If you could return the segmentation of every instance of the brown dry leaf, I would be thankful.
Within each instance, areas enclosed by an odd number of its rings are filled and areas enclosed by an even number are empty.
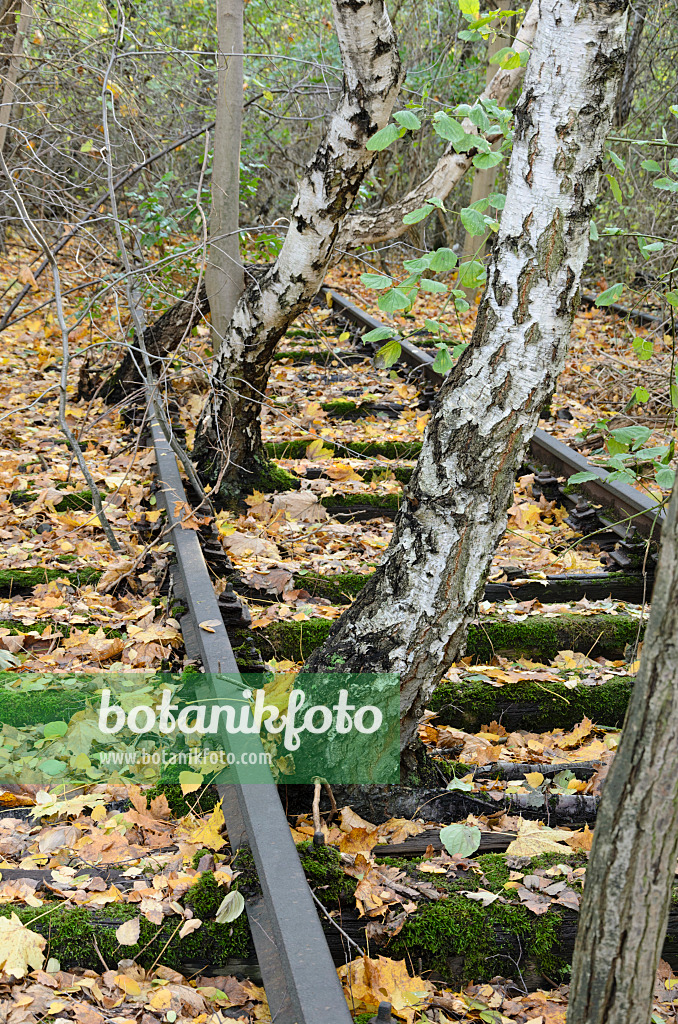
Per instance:
[[[224,545],[228,552],[237,557],[248,555],[264,556],[275,559],[279,559],[279,553],[275,544],[268,540],[261,538],[250,536],[239,531],[235,532],[223,538]]]
[[[587,823],[583,830],[569,833],[565,841],[573,850],[589,852],[591,850],[594,832],[589,828]]]
[[[372,826],[371,832],[362,827],[352,829],[347,833],[342,833],[338,843],[339,852],[346,854],[352,854],[369,853],[380,841],[376,828]]]
[[[284,513],[288,519],[309,523],[314,522],[322,522],[328,518],[326,509],[319,504],[317,496],[311,491],[306,490],[299,492],[288,492],[274,496],[272,507],[273,513],[280,511]]]
[[[38,969],[42,968],[44,960],[43,950],[47,941],[44,937],[24,926],[16,914],[12,913],[10,918],[0,918],[0,968],[5,974],[18,978],[23,978],[29,968]]]
[[[380,1002],[387,1000],[392,1003],[392,1012],[399,1018],[413,1024],[416,1015],[429,1004],[434,988],[432,984],[419,977],[410,977],[405,961],[395,961],[379,955],[375,960],[365,955],[338,969],[338,974],[344,985],[348,1002],[353,1014],[376,1012]]]
[[[594,729],[593,722],[586,717],[569,732],[558,738],[556,742],[559,747],[566,750],[581,746],[584,740],[590,736]]]

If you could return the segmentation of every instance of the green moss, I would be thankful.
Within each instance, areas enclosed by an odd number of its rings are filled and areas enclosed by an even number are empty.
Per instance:
[[[599,615],[585,616],[574,613],[554,617],[532,616],[517,622],[483,617],[482,623],[471,625],[468,632],[467,653],[473,655],[474,659],[483,663],[489,663],[496,651],[508,652],[512,651],[537,654],[541,660],[552,660],[560,650],[568,649],[588,653],[593,657],[602,655],[609,658],[621,658],[627,644],[634,642],[639,631],[639,620],[624,616]],[[644,622],[640,629],[640,639],[644,634]]]
[[[262,629],[242,630],[234,631],[234,652],[238,658],[238,650],[242,650],[251,641],[265,661],[273,657],[278,660],[285,659],[297,662],[306,660],[312,652],[325,641],[332,625],[329,619],[313,618],[300,622],[275,622]]]
[[[92,491],[88,489],[80,492],[69,493],[65,493],[61,500],[54,505],[57,512],[63,512],[69,510],[90,510],[92,507]],[[14,504],[23,505],[35,501],[38,496],[37,494],[29,491],[15,491],[10,494],[10,501]]]
[[[439,684],[429,702],[429,708],[437,712],[439,723],[469,730],[500,720],[510,729],[528,728],[532,731],[543,731],[558,728],[571,728],[585,717],[601,725],[618,726],[622,725],[632,688],[632,680],[617,678],[595,686],[579,685],[571,689],[558,682],[539,683],[526,681],[495,688],[480,680],[456,683],[446,682]]]
[[[351,441],[344,445],[338,441],[329,442],[325,440],[323,442],[326,447],[335,448],[357,456],[370,457],[380,457],[392,459],[417,459],[421,450],[421,442],[367,442]],[[273,458],[304,458],[308,446],[314,438],[309,437],[290,441],[276,442],[267,442],[265,446],[269,456]]]
[[[79,587],[97,583],[102,574],[102,570],[86,568],[74,571],[67,571],[59,569],[48,569],[40,567],[32,567],[23,569],[12,569],[0,571],[0,595],[4,596],[23,591],[32,590],[35,586],[55,580],[66,579],[72,586]]]
[[[139,917],[138,907],[128,904],[110,904],[100,911],[89,911],[83,908],[66,908],[60,903],[34,908],[9,905],[0,906],[0,916],[8,917],[15,912],[22,922],[49,939],[44,955],[57,957],[63,970],[78,966],[100,971],[102,967],[96,945],[109,967],[114,968],[122,957],[133,959],[141,966],[150,969],[167,943],[161,962],[175,970],[188,964],[203,963],[215,966],[227,963],[230,958],[247,958],[252,952],[247,916],[243,914],[231,924],[219,925],[212,920],[205,920],[197,931],[183,939],[178,938],[177,929],[180,919],[174,916],[166,918],[160,926],[153,925],[141,915],[139,940],[135,945],[121,947],[116,938],[115,929],[126,920]]]
[[[191,886],[184,898],[184,904],[191,907],[195,915],[204,921],[215,917],[226,892],[216,881],[212,871],[201,872],[199,880]]]
[[[81,691],[67,692],[56,688],[40,692],[20,693],[0,689],[0,726],[5,724],[18,728],[30,725],[59,721],[69,722],[74,714],[86,707],[86,695]]]
[[[150,800],[164,794],[174,817],[179,818],[188,814],[192,809],[197,808],[200,813],[210,812],[220,800],[216,788],[210,785],[203,786],[186,797],[182,795],[181,788],[178,783],[161,783],[144,793],[150,806]]]
[[[295,587],[307,590],[312,596],[326,598],[336,604],[349,604],[352,598],[360,592],[371,574],[353,573],[343,573],[327,576],[311,572],[303,574],[296,574],[294,580]]]
[[[398,511],[402,495],[393,493],[389,494],[379,494],[371,492],[362,493],[336,494],[321,498],[321,504],[325,506],[342,506],[348,509],[357,506],[373,506],[377,508],[386,508]]]
[[[334,848],[326,846],[315,847],[312,842],[300,844],[297,848],[303,868],[310,885],[316,892],[323,905],[340,903],[343,899],[351,904],[355,891],[357,880],[346,875],[342,869],[339,852]]]

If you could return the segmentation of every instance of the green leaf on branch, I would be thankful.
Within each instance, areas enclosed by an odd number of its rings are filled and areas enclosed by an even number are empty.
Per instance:
[[[678,290],[673,290],[666,293],[666,299],[669,304],[674,307],[678,307]]]
[[[623,201],[623,197],[622,194],[621,189],[617,180],[614,175],[608,173],[605,175],[608,180],[611,189],[615,199],[620,205]]]
[[[459,8],[462,15],[469,21],[475,21],[479,18],[480,6],[480,0],[458,0]]]
[[[489,64],[498,64],[501,69],[508,70],[526,66],[529,59],[529,52],[526,50],[518,52],[510,47],[503,47],[489,58]]]
[[[656,179],[653,183],[653,187],[661,190],[673,192],[678,192],[678,181],[673,180],[666,177]]]
[[[671,490],[673,487],[675,479],[675,471],[669,467],[661,466],[655,470],[655,480],[660,487],[665,490]]]
[[[441,294],[447,292],[447,286],[442,282],[427,278],[422,278],[420,285],[423,291]]]
[[[369,289],[376,290],[382,290],[391,287],[393,283],[391,278],[385,275],[368,273],[364,273],[360,275],[361,283]]]
[[[432,365],[432,369],[439,374],[444,375],[451,369],[454,364],[448,348],[446,344],[439,344],[437,353]]]
[[[616,302],[622,295],[624,288],[623,283],[617,283],[605,290],[596,297],[595,304],[598,307],[608,306]]]
[[[589,237],[591,241],[598,241],[599,237],[598,231],[595,222],[591,219],[589,229]]]
[[[447,325],[441,322],[429,319],[425,319],[424,325],[428,331],[439,334],[441,330],[443,330],[449,333],[450,329]]]
[[[402,347],[400,343],[396,338],[391,338],[375,355],[375,365],[379,368],[386,368],[392,366],[400,358]]]
[[[632,343],[632,347],[641,361],[646,361],[652,357],[654,350],[654,344],[652,340],[648,338],[636,337]]]
[[[393,288],[379,296],[378,303],[378,308],[387,313],[393,313],[399,310],[408,308],[411,304],[410,298],[402,291],[398,288]]]
[[[468,233],[472,236],[484,235],[487,231],[487,229],[484,216],[477,210],[468,207],[461,210],[460,214],[460,218],[464,227]]]
[[[571,483],[575,484],[589,481],[598,480],[599,478],[598,474],[590,471],[584,471],[571,475],[568,479],[567,484]]]
[[[646,170],[654,172],[661,172],[662,168],[660,164],[656,160],[650,159],[646,159],[641,162],[641,167]]]
[[[473,159],[473,165],[480,170],[486,170],[496,166],[503,161],[503,153],[496,151],[489,151],[491,152],[477,154]]]
[[[488,198],[488,202],[494,209],[503,210],[505,205],[506,200],[506,196],[501,193],[492,193]]]
[[[488,117],[482,106],[476,104],[471,110],[469,114],[470,121],[478,127],[481,132],[487,132],[490,127],[490,122]]]
[[[433,253],[432,257],[429,264],[429,268],[434,272],[448,272],[452,270],[456,267],[458,260],[457,256],[450,248],[442,247]]]
[[[381,326],[370,331],[364,334],[361,340],[367,344],[380,341],[392,337],[394,333],[392,328]]]
[[[634,404],[638,404],[643,403],[648,401],[650,397],[650,393],[645,387],[641,386],[637,386],[633,393]]]
[[[420,120],[412,111],[406,110],[397,111],[393,116],[395,121],[407,130],[416,130],[421,128],[422,124]]]
[[[439,834],[441,843],[450,855],[458,854],[465,858],[470,856],[480,847],[481,831],[477,826],[470,826],[462,824],[451,824],[442,829]]]
[[[431,204],[427,203],[426,205],[408,213],[403,216],[403,223],[409,225],[417,223],[429,216],[434,208]]]
[[[424,256],[416,259],[403,261],[403,267],[412,273],[420,273],[430,268],[431,260],[431,254],[427,254]]]
[[[459,288],[477,288],[486,281],[486,269],[483,263],[476,260],[460,263],[459,268],[457,284]]]
[[[623,173],[625,173],[625,164],[622,158],[615,153],[609,149],[608,155],[613,164]]]
[[[405,129],[396,124],[392,123],[383,128],[370,138],[366,144],[367,151],[381,151],[385,149],[404,134]]]

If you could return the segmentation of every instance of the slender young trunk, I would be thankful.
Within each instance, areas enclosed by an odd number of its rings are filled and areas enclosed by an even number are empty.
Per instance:
[[[205,279],[212,324],[213,351],[219,350],[244,285],[244,279],[239,246],[239,185],[243,84],[243,0],[217,0],[218,66],[218,82],[211,185],[212,195],[210,223],[210,241]]]
[[[626,65],[624,71],[618,95],[615,123],[617,127],[622,127],[628,120],[633,103],[635,80],[638,64],[640,46],[649,4],[649,0],[639,0],[634,5],[634,16],[628,46]]]
[[[573,317],[579,303],[580,276],[588,250],[589,219],[597,196],[603,147],[610,124],[625,51],[626,1],[620,0],[541,0],[540,19],[516,117],[516,134],[509,170],[506,204],[488,270],[488,285],[479,310],[472,341],[440,389],[424,437],[421,455],[405,494],[385,560],[310,660],[308,669],[399,673],[401,680],[402,746],[409,746],[432,688],[460,652],[497,544],[504,531],[517,468],[538,420],[540,408],[554,386],[564,362]]]
[[[2,99],[0,106],[0,154],[4,151],[7,134],[11,121],[11,114],[18,77],[23,57],[24,44],[31,26],[33,15],[33,6],[30,0],[22,0],[19,21],[14,38],[12,54],[6,71]]]
[[[333,8],[344,73],[342,95],[325,137],[303,175],[292,209],[289,230],[274,266],[258,281],[249,280],[225,334],[212,369],[212,393],[205,406],[196,434],[194,457],[204,476],[227,498],[243,490],[272,485],[261,443],[259,415],[275,347],[291,323],[310,304],[324,278],[340,224],[353,203],[361,183],[375,156],[365,148],[370,137],[387,123],[400,86],[401,77],[397,43],[383,0],[333,0]]]
[[[567,1019],[569,1024],[647,1024],[651,1016],[655,975],[666,929],[678,847],[678,487],[676,483],[662,528],[662,541],[650,615],[640,665],[626,717],[621,742],[605,784],[598,815],[579,917]]]
[[[489,197],[494,190],[497,173],[497,167],[474,171],[470,205]],[[482,239],[467,232],[465,239],[463,251],[463,257],[464,261],[476,258],[483,258],[488,235]],[[501,49],[510,44],[509,38],[498,33],[489,41],[487,54],[488,62],[485,84],[489,85],[495,74],[494,66],[490,62],[491,58]],[[500,10],[508,10],[510,0],[495,0],[493,7]],[[467,300],[472,301],[475,296],[476,289],[465,289]],[[509,28],[504,26],[503,31],[508,32]]]
[[[428,199],[436,197],[443,201],[470,169],[476,150],[458,154],[450,143],[445,149],[430,174],[400,200],[377,212],[355,213],[346,218],[337,241],[337,249],[342,250],[359,245],[384,241],[399,237],[407,231],[407,225],[403,224],[403,217],[422,205]],[[510,70],[498,70],[478,98],[494,99],[500,106],[504,104],[523,79],[525,69],[521,67]],[[513,43],[513,48],[517,53],[531,48],[540,15],[538,1],[534,0]],[[466,117],[463,122],[464,130],[470,134],[478,133],[478,128]],[[488,137],[489,141],[498,141],[497,138]]]

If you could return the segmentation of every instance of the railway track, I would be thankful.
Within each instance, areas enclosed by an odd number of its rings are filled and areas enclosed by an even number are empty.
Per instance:
[[[548,577],[546,586],[540,583],[539,598],[543,601],[598,599],[603,595],[617,597],[621,600],[644,601],[651,594],[653,560],[651,555],[643,569],[647,541],[656,544],[660,536],[663,514],[649,497],[632,487],[609,479],[610,474],[541,429],[537,429],[530,443],[530,466],[535,472],[534,491],[543,493],[547,500],[556,500],[569,509],[571,525],[586,535],[593,536],[603,551],[607,549],[608,571],[589,575],[571,574]],[[424,387],[424,396],[430,399],[444,378],[433,369],[434,356],[404,339],[399,364],[420,374]],[[332,289],[323,287],[320,295],[338,317],[364,333],[385,325]],[[485,596],[488,601],[527,598],[526,583],[516,584],[509,579],[506,583],[487,583]],[[576,491],[566,484],[570,477],[583,471],[594,473],[596,479],[575,485]],[[362,346],[364,354],[369,354],[379,346],[363,346],[355,329],[350,340]],[[524,579],[527,574],[515,572]]]

